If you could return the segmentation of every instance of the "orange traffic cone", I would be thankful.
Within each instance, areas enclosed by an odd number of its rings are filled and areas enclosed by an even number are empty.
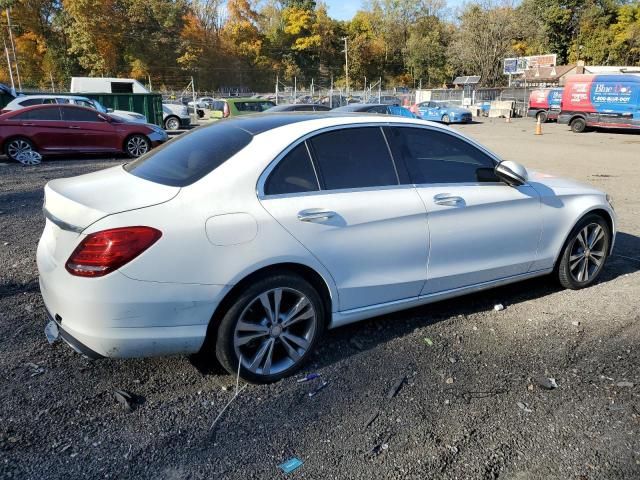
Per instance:
[[[535,135],[542,135],[542,125],[539,117],[536,122]]]

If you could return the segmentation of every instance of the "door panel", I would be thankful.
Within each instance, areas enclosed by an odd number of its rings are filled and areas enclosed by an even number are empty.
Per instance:
[[[423,287],[426,275],[428,244],[427,224],[424,206],[415,190],[410,186],[397,187],[381,187],[375,190],[347,191],[329,191],[289,197],[267,197],[261,202],[272,216],[313,254],[330,272],[337,286],[339,294],[339,310],[346,310],[418,296]]]
[[[535,259],[542,228],[539,196],[531,186],[513,188],[503,184],[443,185],[418,186],[418,191],[426,206],[431,240],[427,280],[423,293],[433,293],[480,283],[528,272],[530,266]]]
[[[67,135],[69,139],[69,149],[78,150],[84,152],[120,151],[122,147],[119,143],[119,139],[116,134],[114,126],[110,123],[100,119],[97,111],[91,109],[71,106],[61,106],[62,115],[67,127]]]

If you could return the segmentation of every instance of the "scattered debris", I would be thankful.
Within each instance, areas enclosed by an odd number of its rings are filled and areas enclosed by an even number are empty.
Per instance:
[[[433,342],[430,338],[426,337],[425,336],[424,341],[428,346],[433,346]]]
[[[55,343],[59,338],[59,330],[57,324],[53,321],[49,321],[45,327],[44,332],[46,337],[49,344]]]
[[[558,386],[555,379],[542,376],[542,377],[537,377],[536,382],[540,387],[545,389],[548,390],[552,390],[558,388]]]
[[[448,359],[450,363],[455,364],[457,361],[458,360],[454,357],[449,357],[449,359]]]
[[[522,410],[527,413],[532,413],[533,411],[532,409],[528,408],[528,405],[522,402],[517,402],[517,406]]]
[[[383,451],[388,449],[389,448],[389,444],[388,443],[392,435],[388,434],[384,439],[374,446],[368,453],[371,455],[376,456],[382,452]]]
[[[62,453],[69,449],[72,445],[73,444],[67,444],[67,445],[63,447],[60,451],[60,453]]]
[[[377,418],[379,415],[379,410],[377,410],[369,417],[364,426],[364,429],[368,428]]]
[[[279,468],[286,474],[290,473],[294,471],[303,465],[303,461],[295,457],[292,458],[279,465]]]
[[[130,444],[129,447],[128,451],[124,456],[125,459],[128,459],[130,454],[131,454],[132,448],[132,444]]]
[[[131,394],[125,391],[117,389],[114,389],[113,392],[116,399],[122,406],[126,411],[131,412],[133,411],[133,406],[134,400]]]
[[[450,378],[447,378],[445,382],[447,383],[445,384],[452,384],[454,383],[454,379],[452,377],[448,377]]]
[[[576,326],[580,326],[580,322],[578,321],[572,321],[572,325],[578,327]]]
[[[626,381],[616,382],[616,386],[624,388],[625,387],[633,388],[634,384],[630,382]]]
[[[28,362],[24,364],[25,366],[31,368],[31,377],[34,377],[41,374],[45,372],[45,369],[39,365],[36,364],[31,362]]]
[[[497,311],[501,311],[505,309],[504,305],[502,304],[495,304],[494,306],[494,310]]]
[[[321,377],[321,375],[317,373],[311,373],[302,378],[297,380],[297,383],[301,383],[310,381],[315,379]]]
[[[390,399],[396,396],[399,391],[406,380],[406,376],[402,376],[393,384],[389,390],[388,390],[386,395],[388,399]]]
[[[315,396],[317,394],[326,387],[329,383],[328,381],[324,381],[312,391],[308,393],[308,396],[311,397]]]
[[[351,337],[349,341],[350,344],[360,351],[364,350],[365,347],[364,346],[356,337]]]

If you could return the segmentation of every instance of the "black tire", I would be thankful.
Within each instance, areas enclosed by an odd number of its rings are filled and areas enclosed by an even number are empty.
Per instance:
[[[581,133],[585,131],[587,126],[586,122],[583,118],[579,117],[577,117],[571,121],[570,126],[571,130],[575,133]]]
[[[176,116],[170,116],[166,118],[164,122],[164,126],[165,130],[170,131],[174,131],[179,130],[180,126],[180,119]]]
[[[546,112],[542,111],[539,111],[536,116],[536,120],[540,122],[540,123],[544,123],[547,121],[548,117]]]
[[[151,150],[151,143],[148,138],[144,135],[140,134],[135,134],[130,136],[125,140],[124,145],[124,152],[131,158],[136,158],[146,153]]]
[[[24,137],[14,137],[5,142],[4,148],[4,152],[10,160],[18,162],[17,156],[20,152],[29,150],[36,151],[34,144],[28,139]]]
[[[303,294],[310,302],[313,310],[316,314],[314,322],[315,326],[312,337],[309,341],[309,346],[299,360],[294,362],[290,367],[276,373],[267,375],[250,371],[243,363],[240,369],[240,379],[250,383],[271,383],[289,376],[299,369],[308,360],[315,348],[324,330],[326,322],[325,307],[320,295],[312,285],[299,275],[292,273],[278,273],[252,282],[247,288],[238,293],[225,313],[219,325],[216,337],[215,352],[217,359],[226,371],[235,376],[238,372],[239,358],[234,345],[234,336],[236,332],[236,327],[243,313],[250,310],[251,305],[263,294],[277,288],[291,289]],[[260,338],[270,339],[273,333]],[[256,340],[257,344],[263,340]]]
[[[446,114],[442,116],[442,119],[441,119],[443,123],[448,124],[450,123],[450,119],[448,115]]]
[[[560,284],[565,288],[575,290],[584,288],[593,284],[601,273],[609,254],[611,238],[611,231],[608,223],[602,216],[595,214],[590,214],[583,217],[574,228],[569,235],[564,245],[557,267],[557,273]],[[603,235],[602,240],[594,243],[593,248],[588,249],[586,257],[588,274],[586,279],[580,279],[576,272],[581,270],[580,266],[585,264],[579,262],[577,256],[583,248],[578,237],[585,229],[597,225],[602,229]],[[598,259],[593,252],[602,251],[601,263],[596,267],[593,259]],[[591,266],[595,267],[591,272]],[[571,270],[575,264],[574,271]]]

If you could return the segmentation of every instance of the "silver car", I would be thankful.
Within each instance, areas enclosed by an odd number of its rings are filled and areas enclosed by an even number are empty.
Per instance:
[[[541,275],[553,275],[565,288],[580,289],[596,282],[614,245],[616,218],[608,195],[590,186],[528,170],[514,161],[504,161],[482,146],[448,127],[412,118],[319,113],[261,114],[226,120],[196,129],[129,164],[74,178],[53,180],[45,187],[46,226],[37,252],[41,291],[50,317],[49,336],[58,334],[77,350],[93,357],[128,357],[200,352],[217,358],[226,369],[251,382],[272,382],[295,372],[312,353],[324,329],[334,328],[367,318]]]

